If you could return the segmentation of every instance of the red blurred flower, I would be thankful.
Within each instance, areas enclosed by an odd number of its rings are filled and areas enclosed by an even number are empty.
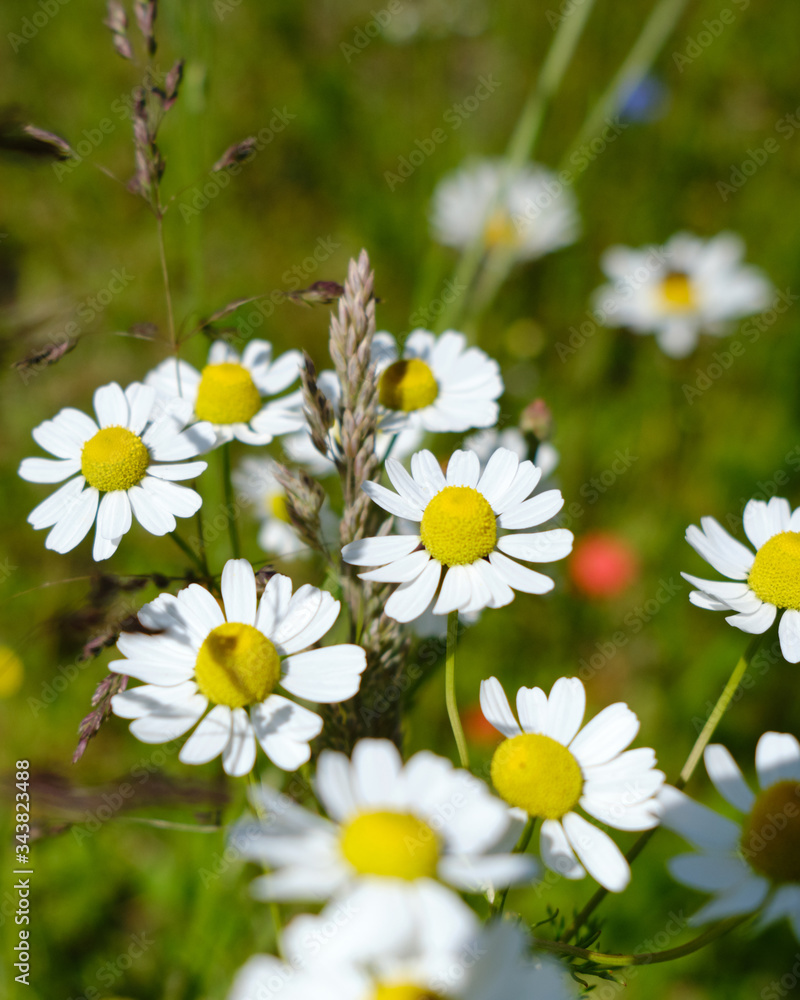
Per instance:
[[[577,589],[586,596],[594,598],[613,597],[623,592],[638,577],[639,565],[636,553],[625,540],[611,533],[593,532],[578,538],[568,563],[570,578]]]

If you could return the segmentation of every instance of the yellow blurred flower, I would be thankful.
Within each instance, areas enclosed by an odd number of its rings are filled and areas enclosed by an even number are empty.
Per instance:
[[[24,670],[22,661],[13,649],[4,645],[0,645],[0,698],[10,698],[18,692],[22,684],[24,676]]]

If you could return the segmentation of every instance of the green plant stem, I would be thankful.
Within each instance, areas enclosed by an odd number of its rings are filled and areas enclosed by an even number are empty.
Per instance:
[[[201,560],[192,550],[184,540],[178,535],[176,531],[172,531],[169,535],[180,549],[200,570],[204,577],[208,577],[207,569]]]
[[[761,634],[752,638],[745,651],[736,664],[709,717],[690,752],[677,780],[674,784],[676,788],[681,789],[688,783],[706,747],[729,705],[751,661],[763,638]],[[572,939],[591,914],[604,899],[609,891],[601,887],[593,895],[563,936],[562,941],[567,942]],[[659,827],[644,832],[636,841],[627,853],[626,858],[629,864],[639,855]]]
[[[448,614],[445,680],[447,711],[457,746],[461,767],[469,768],[469,759],[467,746],[458,711],[455,690],[455,663],[458,629],[458,611],[453,611]]]
[[[199,546],[199,557],[204,568],[205,575],[210,578],[211,574],[208,565],[205,541],[202,507],[197,510],[196,518]]]
[[[560,86],[594,4],[595,0],[584,0],[583,4],[562,20],[554,36],[538,77],[532,87],[509,142],[506,153],[509,177],[533,154],[548,105]],[[464,306],[470,297],[470,290],[483,260],[485,247],[484,234],[479,231],[465,249],[455,271],[453,282],[456,287],[466,287],[467,293],[456,298],[449,309],[445,310],[437,327],[443,329],[456,325],[465,311]],[[500,190],[497,201],[501,200],[504,192]]]
[[[177,354],[177,341],[169,276],[166,255],[163,225],[163,212],[159,204],[159,209],[156,214],[158,237],[159,252],[163,282],[164,284],[170,340],[173,350]]]
[[[240,546],[237,522],[235,514],[235,505],[231,471],[230,442],[226,442],[222,447],[223,488],[228,522],[228,528],[231,546],[232,558],[238,559],[240,555]]]
[[[610,968],[615,968],[668,962],[696,952],[744,922],[749,915],[733,917],[721,922],[685,944],[659,952],[652,952],[629,954],[609,954],[585,949],[562,942],[556,942],[543,939],[533,939],[534,946],[551,952],[579,957]]]
[[[577,137],[564,156],[561,163],[562,167],[569,163],[571,154],[584,143],[595,136],[604,127],[607,118],[618,110],[621,96],[650,70],[664,43],[670,35],[689,0],[660,0],[655,5],[630,51],[606,89],[591,109]]]

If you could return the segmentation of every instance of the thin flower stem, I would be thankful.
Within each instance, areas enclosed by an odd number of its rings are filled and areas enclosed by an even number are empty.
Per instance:
[[[674,785],[680,790],[688,783],[706,747],[729,705],[750,663],[762,640],[762,634],[753,637],[735,666],[707,721],[697,739]],[[601,887],[593,895],[562,937],[563,943],[571,940],[585,923],[589,916],[608,894],[608,890]],[[659,827],[644,832],[636,841],[627,853],[626,858],[629,864],[639,855]]]
[[[240,558],[240,546],[237,523],[235,515],[235,506],[231,470],[231,462],[230,453],[231,443],[227,442],[222,447],[223,488],[228,521],[228,527],[232,553],[232,557],[236,559]]]
[[[448,614],[445,680],[447,711],[457,746],[461,767],[469,768],[469,759],[467,746],[458,711],[455,690],[455,663],[458,629],[458,611],[453,611]]]
[[[554,36],[540,72],[533,85],[511,137],[506,153],[509,177],[533,154],[548,105],[560,86],[594,4],[594,0],[587,0],[562,20]],[[483,232],[478,232],[464,251],[457,267],[453,280],[454,286],[468,288],[467,294],[456,298],[449,309],[445,311],[437,328],[444,329],[457,325],[464,312],[464,306],[470,297],[470,290],[483,260],[485,247]]]
[[[199,557],[192,550],[186,542],[178,535],[176,531],[171,531],[169,535],[184,554],[191,559],[194,564],[199,568],[204,577],[208,577],[207,569]]]
[[[609,954],[585,949],[562,942],[556,942],[543,939],[533,939],[534,946],[550,952],[575,956],[612,968],[661,963],[674,960],[696,952],[741,924],[751,915],[731,917],[721,922],[685,944],[659,952],[649,952],[630,954]]]
[[[282,935],[283,923],[279,905],[276,901],[271,901],[269,907],[274,927],[276,948],[280,957],[283,957],[283,953],[281,935]],[[266,813],[261,804],[256,793],[259,784],[252,769],[247,776],[248,785],[250,790],[249,799],[258,819],[263,821],[266,817]]]
[[[163,227],[163,213],[160,209],[156,214],[160,260],[165,293],[170,340],[173,350],[177,354],[177,341],[170,284],[166,255]]]
[[[512,853],[523,853],[527,850],[535,828],[536,821],[536,817],[529,816],[522,833],[517,843],[513,849]],[[503,889],[496,907],[491,910],[498,915],[502,915],[510,886]]]
[[[208,565],[205,541],[202,507],[197,510],[196,517],[199,547],[199,557],[203,565],[205,574],[210,578],[211,574]]]

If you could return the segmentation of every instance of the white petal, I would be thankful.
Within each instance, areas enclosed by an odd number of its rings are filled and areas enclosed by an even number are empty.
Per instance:
[[[668,862],[669,871],[675,880],[682,884],[702,891],[711,892],[725,891],[733,888],[752,875],[752,871],[739,857],[722,855],[693,853],[681,855],[671,858]]]
[[[416,481],[425,491],[430,498],[434,495],[444,489],[447,484],[446,477],[434,455],[429,450],[422,450],[411,457],[411,468],[413,477]]]
[[[148,475],[161,479],[171,481],[179,481],[194,478],[204,472],[207,467],[207,463],[202,461],[196,462],[172,464],[151,464],[148,469]]]
[[[124,392],[129,408],[129,416],[127,428],[137,435],[141,433],[151,416],[156,402],[156,391],[154,387],[137,383],[131,383]]]
[[[196,723],[206,709],[208,701],[202,694],[198,693],[180,705],[175,705],[153,713],[145,717],[134,720],[130,727],[131,733],[143,743],[157,743],[168,742],[183,735]],[[163,692],[171,689],[162,689]]]
[[[498,524],[503,528],[508,530],[529,528],[540,524],[550,519],[563,507],[564,501],[559,490],[551,490],[526,500],[521,503],[511,507],[506,507],[498,519]]]
[[[45,544],[46,548],[50,549],[62,554],[68,552],[81,542],[90,529],[94,521],[99,499],[98,491],[92,488],[87,488],[76,498],[69,508],[48,534]]]
[[[105,493],[100,500],[97,515],[97,533],[107,539],[118,539],[131,528],[131,508],[127,493],[124,489]]]
[[[715,851],[733,851],[737,846],[741,836],[740,826],[725,818],[703,805],[694,801],[683,793],[669,785],[665,785],[660,792],[658,798],[661,815],[661,825],[677,833],[700,850]]]
[[[97,389],[94,394],[93,403],[100,427],[116,426],[127,427],[129,419],[129,405],[124,393],[118,383],[114,382]]]
[[[800,912],[800,886],[796,884],[789,884],[778,887],[767,901],[760,916],[759,926],[764,927],[784,917],[789,917],[792,921],[796,936],[797,936],[797,923]]]
[[[555,529],[537,533],[509,535],[500,537],[497,543],[498,549],[509,556],[531,562],[549,562],[559,560],[566,557],[572,550],[574,538],[572,532],[565,529]]]
[[[397,782],[402,768],[402,760],[396,747],[391,741],[384,739],[362,739],[357,742],[352,755],[352,784],[354,797],[360,807],[387,804],[387,796],[391,799],[393,787]]]
[[[109,558],[116,552],[121,541],[122,535],[115,539],[108,539],[104,537],[96,530],[92,552],[92,556],[95,561],[102,561]]]
[[[69,438],[76,449],[75,455],[79,455],[84,444],[98,432],[99,428],[93,419],[83,412],[74,408],[68,407],[61,410],[52,420],[61,434]]]
[[[257,739],[272,762],[283,770],[295,770],[310,758],[310,749],[308,741],[318,735],[322,728],[322,719],[314,713],[274,693],[265,702],[251,707],[251,718]]]
[[[358,540],[347,545],[342,550],[342,557],[346,563],[362,566],[381,566],[407,556],[416,549],[420,542],[419,536],[411,536],[389,535],[390,536],[372,537]]]
[[[17,474],[26,481],[38,483],[51,483],[60,482],[80,471],[81,467],[80,459],[59,459],[27,458],[22,460]]]
[[[132,688],[113,696],[111,702],[113,713],[119,717],[130,719],[140,718],[154,713],[161,714],[173,709],[190,703],[197,692],[197,686],[192,680],[166,689],[156,685],[143,685]]]
[[[270,636],[286,655],[306,649],[324,636],[337,620],[341,605],[329,593],[308,585],[302,585],[291,599],[287,612]]]
[[[204,628],[207,632],[225,622],[225,618],[217,601],[205,588],[197,584],[192,584],[178,592],[177,598],[185,618],[187,613],[193,615],[193,621],[197,623],[196,635],[200,636]]]
[[[467,566],[456,565],[450,567],[445,570],[440,593],[433,609],[433,613],[443,615],[455,610],[460,610],[468,604],[471,596],[471,586],[470,577]]]
[[[789,663],[800,663],[800,611],[789,609],[784,611],[779,623],[779,636],[782,655]]]
[[[708,773],[718,792],[735,808],[744,813],[749,813],[754,800],[754,795],[746,783],[739,768],[729,751],[723,746],[719,744],[713,744],[706,747],[704,754],[704,762]]]
[[[438,868],[440,878],[461,891],[476,893],[493,892],[497,889],[532,881],[538,870],[538,865],[535,859],[529,855],[521,854],[501,854],[503,855],[464,856],[445,855],[441,858]]]
[[[227,745],[231,736],[232,720],[231,709],[225,705],[216,705],[200,723],[181,749],[179,759],[182,763],[191,764],[204,764],[220,755]]]
[[[232,559],[227,561],[223,569],[221,581],[221,592],[227,621],[243,623],[251,626],[255,624],[257,603],[255,578],[253,570],[249,562],[244,559]]]
[[[241,776],[250,773],[255,762],[256,752],[256,743],[253,729],[246,711],[242,708],[235,708],[232,713],[232,729],[230,741],[224,750],[222,759],[224,772],[232,776]]]
[[[36,443],[45,450],[60,459],[67,459],[80,460],[84,441],[76,441],[73,435],[65,431],[57,418],[45,422],[33,429],[32,436]]]
[[[544,820],[541,826],[540,839],[540,848],[542,859],[547,868],[570,880],[585,878],[586,871],[578,861],[571,847],[561,824],[558,820]]]
[[[774,732],[766,732],[761,736],[756,747],[755,764],[761,788],[766,789],[776,782],[784,780],[800,781],[800,745],[794,735]]]
[[[197,650],[185,630],[182,635],[167,634],[151,636],[140,633],[121,633],[117,642],[117,647],[122,654],[130,659],[146,661],[158,666],[164,663],[184,669],[194,669]],[[145,612],[146,618],[145,606],[139,613]]]
[[[416,579],[430,560],[432,556],[424,549],[420,549],[404,557],[396,560],[376,569],[359,574],[359,579],[371,581],[394,583],[404,583]]]
[[[775,605],[763,603],[757,611],[747,614],[737,614],[726,617],[726,621],[743,631],[752,634],[761,634],[769,629],[774,622],[777,612]]]
[[[612,892],[622,892],[629,883],[631,875],[628,863],[621,851],[609,836],[585,820],[576,813],[570,811],[562,820],[565,832],[572,847],[589,874],[602,886]]]
[[[81,476],[77,476],[67,482],[36,507],[28,516],[27,520],[37,530],[54,525],[57,521],[61,519],[83,490],[86,480]]]
[[[521,687],[517,693],[516,703],[517,711],[522,729],[525,733],[538,734],[545,733],[548,723],[548,701],[547,697],[542,689]]]
[[[160,686],[171,686],[185,682],[194,676],[194,664],[186,665],[182,663],[158,662],[151,660],[140,660],[133,658],[111,661],[108,666],[111,672],[127,675],[148,684]]]
[[[327,814],[336,822],[340,823],[357,811],[357,805],[352,786],[350,763],[344,753],[326,750],[320,754],[317,762],[316,783],[318,794]]]
[[[705,594],[710,596],[719,602],[737,612],[750,613],[757,611],[763,603],[751,589],[746,582],[736,582],[710,581],[681,572],[681,576]]]
[[[190,488],[149,476],[145,476],[140,485],[151,499],[155,500],[164,509],[176,517],[189,517],[196,513],[202,505],[202,500],[199,494]]]
[[[481,709],[487,721],[507,738],[512,738],[521,734],[521,730],[511,711],[506,696],[498,679],[494,677],[481,681],[480,689],[480,703]]]
[[[570,745],[570,749],[582,767],[606,763],[623,750],[632,742],[639,730],[639,719],[624,703],[619,702],[606,707],[581,730]]]
[[[608,826],[623,831],[641,831],[655,828],[659,823],[658,807],[655,799],[626,806],[623,793],[622,801],[605,801],[588,794],[581,796],[579,803],[582,809],[594,818]],[[634,786],[631,796],[640,794]],[[659,778],[663,782],[663,774]]]
[[[420,616],[430,604],[438,585],[441,573],[441,564],[432,558],[421,574],[413,581],[401,584],[387,601],[384,610],[386,615],[400,622],[409,622]]]
[[[158,537],[176,529],[176,523],[174,516],[165,509],[147,492],[139,484],[127,491],[133,514],[144,529]]]
[[[707,517],[700,520],[705,532],[690,524],[686,531],[686,540],[715,570],[732,580],[746,580],[755,557],[749,550],[734,539],[712,518]],[[707,537],[710,530],[713,537]]]
[[[275,630],[287,615],[291,600],[292,583],[289,578],[281,574],[275,574],[267,583],[259,603],[256,623],[256,627],[270,639]]]
[[[743,526],[749,540],[758,551],[768,540],[776,534],[789,529],[790,513],[788,503],[780,498],[772,497],[769,504],[758,500],[751,500],[746,504],[743,515]]]
[[[489,591],[490,597],[485,606],[496,608],[505,606],[514,600],[514,592],[502,578],[500,573],[486,559],[479,559],[471,566],[472,574],[480,577],[480,581]],[[471,605],[466,611],[473,611]]]
[[[506,583],[515,590],[526,593],[535,594],[545,594],[554,588],[554,582],[551,578],[522,566],[495,550],[489,557],[489,561]]]
[[[569,746],[581,726],[585,710],[585,690],[581,680],[574,678],[560,678],[553,684],[547,704],[547,719],[543,733],[565,746]]]
[[[475,488],[480,477],[480,462],[475,452],[456,450],[452,454],[447,467],[446,480],[448,486],[464,486]]]
[[[514,452],[506,448],[501,447],[494,451],[488,461],[476,488],[482,494],[493,509],[495,509],[495,505],[510,487],[514,480],[519,466],[519,458]]]
[[[419,485],[398,460],[387,458],[385,465],[387,475],[399,495],[412,504],[423,510],[430,497],[429,492]]]
[[[422,518],[423,510],[422,506],[415,503],[377,483],[368,481],[363,484],[363,491],[378,505],[392,514],[418,523]]]
[[[290,693],[307,700],[322,703],[336,703],[353,697],[359,689],[361,675],[366,668],[366,655],[361,646],[342,644],[298,653],[285,660],[283,666],[286,672],[280,682],[282,687]]]
[[[726,893],[722,893],[691,917],[689,922],[694,925],[698,925],[753,912],[760,907],[767,895],[770,885],[766,878],[752,877]]]
[[[535,467],[531,461],[525,460],[520,463],[514,479],[508,490],[496,500],[492,506],[496,513],[500,515],[519,506],[531,493],[538,483],[541,477],[541,470]]]

